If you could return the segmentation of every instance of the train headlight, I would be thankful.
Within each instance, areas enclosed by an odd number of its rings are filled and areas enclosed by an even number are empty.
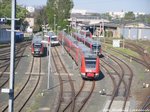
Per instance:
[[[96,76],[100,74],[99,73],[95,73]]]
[[[92,72],[93,71],[89,69],[85,70],[88,72]]]
[[[81,73],[81,75],[85,75],[85,73]]]

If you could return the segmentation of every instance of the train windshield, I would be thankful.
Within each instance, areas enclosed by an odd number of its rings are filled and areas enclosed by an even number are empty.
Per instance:
[[[86,58],[85,62],[86,66],[86,68],[95,68],[96,66],[96,58]]]
[[[91,33],[90,32],[86,32],[86,37],[91,37]]]
[[[57,38],[51,38],[51,41],[57,41]]]
[[[34,48],[41,48],[41,44],[34,44]]]
[[[99,52],[100,48],[100,45],[92,45],[92,50],[94,51],[98,50]]]

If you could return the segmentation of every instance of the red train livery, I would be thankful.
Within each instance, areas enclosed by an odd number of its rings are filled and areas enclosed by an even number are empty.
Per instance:
[[[85,37],[89,37],[92,38],[92,33],[88,30],[80,30],[79,33]]]
[[[79,42],[71,36],[63,32],[60,32],[58,35],[58,39],[61,43],[63,42],[64,47],[66,50],[71,56],[79,67],[80,69],[80,71],[82,78],[88,78],[93,79],[99,77],[100,69],[100,60],[98,56],[94,53],[91,51],[92,50],[83,44],[84,43]]]
[[[72,35],[74,38],[80,42],[84,43],[85,45],[91,49],[91,51],[92,51],[98,55],[99,56],[100,56],[102,52],[101,48],[101,44],[97,41],[92,39],[93,38],[86,37],[86,38],[80,34],[76,32],[73,32]]]
[[[42,41],[42,37],[35,36],[35,38],[34,36],[32,41],[31,48],[31,52],[33,56],[42,56],[44,53],[44,46],[42,42],[40,41]]]

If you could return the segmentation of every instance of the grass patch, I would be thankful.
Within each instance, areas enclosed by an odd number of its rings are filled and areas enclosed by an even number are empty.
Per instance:
[[[129,49],[123,48],[125,49],[121,48],[113,48],[124,53],[135,57],[139,57],[139,54]]]
[[[117,50],[125,54],[133,56],[138,58],[139,56],[139,54],[127,48],[122,49],[124,48],[116,48],[109,44],[104,44],[107,46],[104,48],[109,49],[111,48]]]

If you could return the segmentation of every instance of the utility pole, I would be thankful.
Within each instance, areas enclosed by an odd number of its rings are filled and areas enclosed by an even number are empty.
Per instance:
[[[12,5],[11,20],[11,50],[10,65],[10,74],[9,87],[10,91],[9,96],[9,112],[13,112],[14,110],[13,106],[14,108],[14,81],[15,67],[15,21],[16,7],[16,0],[12,0]]]
[[[14,112],[14,81],[15,77],[14,79],[15,74],[14,76],[15,72],[15,20],[20,20],[15,18],[16,14],[16,0],[12,0],[12,7],[11,18],[7,18],[7,20],[11,20],[11,46],[10,61],[10,73],[9,84],[9,88],[5,88],[1,90],[3,93],[8,93],[9,95],[9,105],[8,112]]]
[[[47,89],[50,89],[50,81],[49,83],[50,79],[51,69],[51,37],[49,37],[50,39],[50,41],[48,45],[47,43],[49,51],[48,62],[48,78]]]
[[[63,49],[64,45],[64,38],[66,29],[63,29],[63,33],[62,40],[62,54],[64,54],[64,47]]]
[[[124,24],[122,22],[122,33],[123,37],[122,35],[123,45],[123,50],[125,45],[124,34]]]
[[[56,29],[55,28],[56,27],[55,24],[56,19],[56,15],[54,14],[54,34]]]

